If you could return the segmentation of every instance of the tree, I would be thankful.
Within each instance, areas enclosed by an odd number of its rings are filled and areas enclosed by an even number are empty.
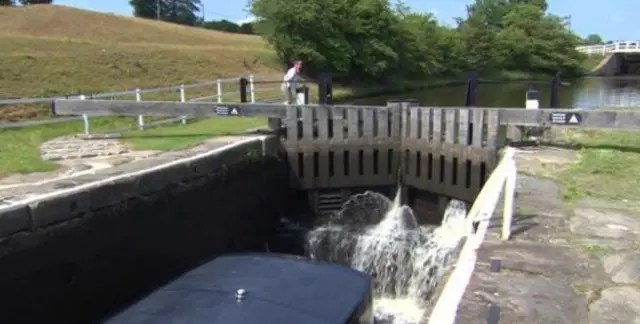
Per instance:
[[[130,0],[129,3],[133,7],[135,16],[138,17],[152,19],[158,19],[164,21],[193,26],[200,23],[199,13],[202,6],[201,0]]]
[[[568,20],[547,13],[548,0],[476,0],[468,6],[466,17],[457,19],[458,25],[453,28],[440,25],[431,15],[414,13],[401,1],[391,5],[388,0],[252,0],[249,9],[258,19],[255,24],[255,30],[267,39],[283,62],[299,59],[305,61],[306,70],[311,73],[329,70],[338,78],[382,82],[391,82],[404,79],[422,80],[429,77],[451,75],[474,70],[483,73],[499,72],[503,70],[552,74],[559,72],[570,74],[577,73],[585,57],[574,49],[581,40],[570,30]]]
[[[53,2],[53,0],[19,0],[19,2],[23,5],[44,4],[52,4]]]
[[[604,44],[604,42],[600,35],[596,34],[590,34],[583,40],[583,44],[586,45],[597,45]]]
[[[0,0],[0,6],[13,6],[14,4],[14,0]]]

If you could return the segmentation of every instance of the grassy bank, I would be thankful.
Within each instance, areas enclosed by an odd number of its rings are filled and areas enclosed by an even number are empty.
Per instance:
[[[640,146],[640,133],[597,130],[565,130],[561,140],[557,140],[558,144],[570,146],[579,149],[579,161],[558,174],[557,178],[562,181],[565,186],[564,198],[568,201],[576,201],[583,197],[592,197],[615,201],[634,202],[640,194]]]

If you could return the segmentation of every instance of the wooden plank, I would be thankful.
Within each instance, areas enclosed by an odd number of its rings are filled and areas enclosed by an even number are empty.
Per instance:
[[[393,150],[391,165],[392,175],[390,175],[394,178],[400,167],[401,159],[401,151],[400,147],[402,142],[402,104],[395,102],[393,103],[388,103],[391,121],[391,131],[392,143],[391,143]]]
[[[444,168],[444,181],[442,189],[439,193],[446,194],[450,196],[455,192],[455,187],[453,184],[453,177],[456,167],[453,163],[453,159],[455,154],[456,126],[456,110],[452,109],[445,109],[445,145],[443,145],[442,156],[443,154],[445,159]]]
[[[423,145],[424,149],[421,149],[421,175],[420,184],[419,188],[423,190],[428,190],[432,191],[433,183],[433,177],[429,179],[429,173],[434,171],[432,170],[432,164],[429,163],[429,154],[433,153],[432,138],[432,133],[431,114],[432,112],[430,108],[421,108],[421,128],[422,128],[420,141]]]
[[[490,148],[497,148],[498,143],[497,142],[498,138],[499,118],[499,111],[495,109],[490,109],[487,114],[487,132],[486,143],[485,147]]]
[[[366,109],[362,109],[363,116],[362,133],[368,144],[367,146],[362,148],[364,152],[363,166],[364,176],[368,178],[375,178],[374,171],[374,162],[373,155],[374,145],[373,147],[374,139],[374,119],[375,109],[368,109],[364,108]]]
[[[631,109],[625,110],[591,110],[587,111],[583,110],[567,109],[545,109],[535,110],[515,109],[511,110],[507,109],[500,109],[499,111],[501,124],[505,124],[523,126],[531,126],[552,125],[555,127],[573,127],[577,126],[587,128],[615,129],[640,131],[640,111]],[[551,121],[552,114],[578,114],[582,122],[574,124],[552,124]]]
[[[329,107],[325,106],[316,108],[316,114],[318,133],[317,141],[320,143],[329,143],[329,132],[328,128],[329,124]],[[328,187],[330,183],[329,178],[329,157],[328,150],[322,149],[324,150],[319,150],[319,154],[318,177],[316,180],[316,184],[321,187]]]
[[[360,139],[360,131],[359,108],[349,108],[347,112],[348,114],[348,143],[351,143],[352,139],[355,142]],[[358,152],[361,148],[354,145],[349,151],[349,168],[348,172],[350,181],[353,181],[354,185],[358,185],[357,180],[360,178],[359,173],[359,165]]]
[[[98,100],[55,100],[52,111],[54,115],[76,115],[99,116],[136,116],[140,115],[151,116],[178,116],[200,117],[223,116],[235,117],[242,116],[273,117],[284,117],[286,113],[286,105],[280,104],[270,104],[266,103],[246,104],[235,103],[225,104],[197,102],[140,101]]]
[[[377,134],[377,139],[387,139],[390,137],[389,134],[389,112],[387,108],[383,108],[375,110],[375,112],[377,116],[378,123],[377,125],[378,129]]]
[[[484,120],[483,116],[485,115],[485,110],[481,109],[473,109],[472,113],[473,119],[473,124],[472,141],[471,145],[474,147],[479,148],[483,146],[483,130]]]
[[[342,143],[346,143],[344,136],[344,129],[345,125],[344,114],[344,108],[335,106],[332,107],[333,129],[333,135],[332,144]],[[331,180],[332,185],[339,186],[343,183],[345,183],[343,149],[335,149],[333,148],[330,150],[334,152],[334,174]]]
[[[421,134],[421,138],[426,140],[427,141],[431,141],[432,134],[431,133],[432,129],[431,120],[431,109],[427,108],[420,108],[421,110],[421,120],[422,118],[421,125],[422,129]]]
[[[409,138],[414,139],[419,139],[421,131],[420,126],[420,118],[419,114],[420,110],[418,107],[408,107],[409,113]]]
[[[303,146],[304,145],[311,145],[314,141],[314,121],[313,117],[314,113],[314,107],[298,107],[301,111],[302,123],[302,139],[300,140],[304,142]]]
[[[306,147],[313,146],[314,141],[314,107],[299,107],[301,113],[302,125],[302,138],[300,144]],[[309,151],[303,153],[303,175],[301,181],[304,188],[313,188],[315,183],[314,170],[314,151],[308,152]]]
[[[471,170],[467,169],[466,161],[470,158],[468,153],[469,153],[468,147],[470,146],[469,140],[470,124],[470,113],[473,112],[469,109],[458,110],[458,143],[455,152],[455,158],[457,158],[457,173],[456,192],[460,193],[465,198],[469,196],[470,192],[475,191],[472,189],[467,187],[467,178],[470,174]]]
[[[432,146],[431,144],[433,159],[432,165],[433,167],[433,177],[430,183],[433,192],[440,192],[442,187],[440,175],[444,170],[440,163],[440,157],[442,153],[442,120],[443,114],[441,108],[432,108],[432,120],[433,132]]]
[[[343,108],[335,106],[331,107],[333,123],[332,122],[333,132],[333,141],[340,142],[344,140],[344,129],[345,125],[343,117]]]

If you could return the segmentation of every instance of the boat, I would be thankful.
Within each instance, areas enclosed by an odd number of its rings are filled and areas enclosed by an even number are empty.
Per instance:
[[[340,265],[316,261],[300,256],[271,253],[240,253],[221,256],[197,267],[173,280],[105,320],[102,324],[140,324],[145,323],[162,324],[177,323],[200,324],[342,324],[373,324],[372,278],[368,274]]]

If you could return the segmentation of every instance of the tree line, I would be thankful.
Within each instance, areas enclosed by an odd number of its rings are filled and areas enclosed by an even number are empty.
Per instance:
[[[201,0],[130,0],[129,3],[132,7],[134,11],[134,16],[142,18],[153,19],[185,25],[192,26],[196,26],[208,29],[234,33],[247,34],[253,34],[253,23],[238,24],[225,19],[205,21],[202,14],[203,8],[203,4]]]
[[[452,75],[473,71],[486,74],[499,71],[518,71],[527,73],[576,75],[580,73],[585,56],[574,49],[584,41],[570,30],[568,19],[547,12],[547,0],[474,0],[466,8],[466,16],[457,19],[453,26],[443,25],[432,14],[412,12],[403,2],[392,4],[387,0],[252,0],[249,11],[259,19],[255,23],[256,31],[268,40],[281,60],[302,59],[305,63],[305,69],[312,72],[331,71],[340,78],[365,79],[386,82],[402,79],[420,80],[425,78]]]

